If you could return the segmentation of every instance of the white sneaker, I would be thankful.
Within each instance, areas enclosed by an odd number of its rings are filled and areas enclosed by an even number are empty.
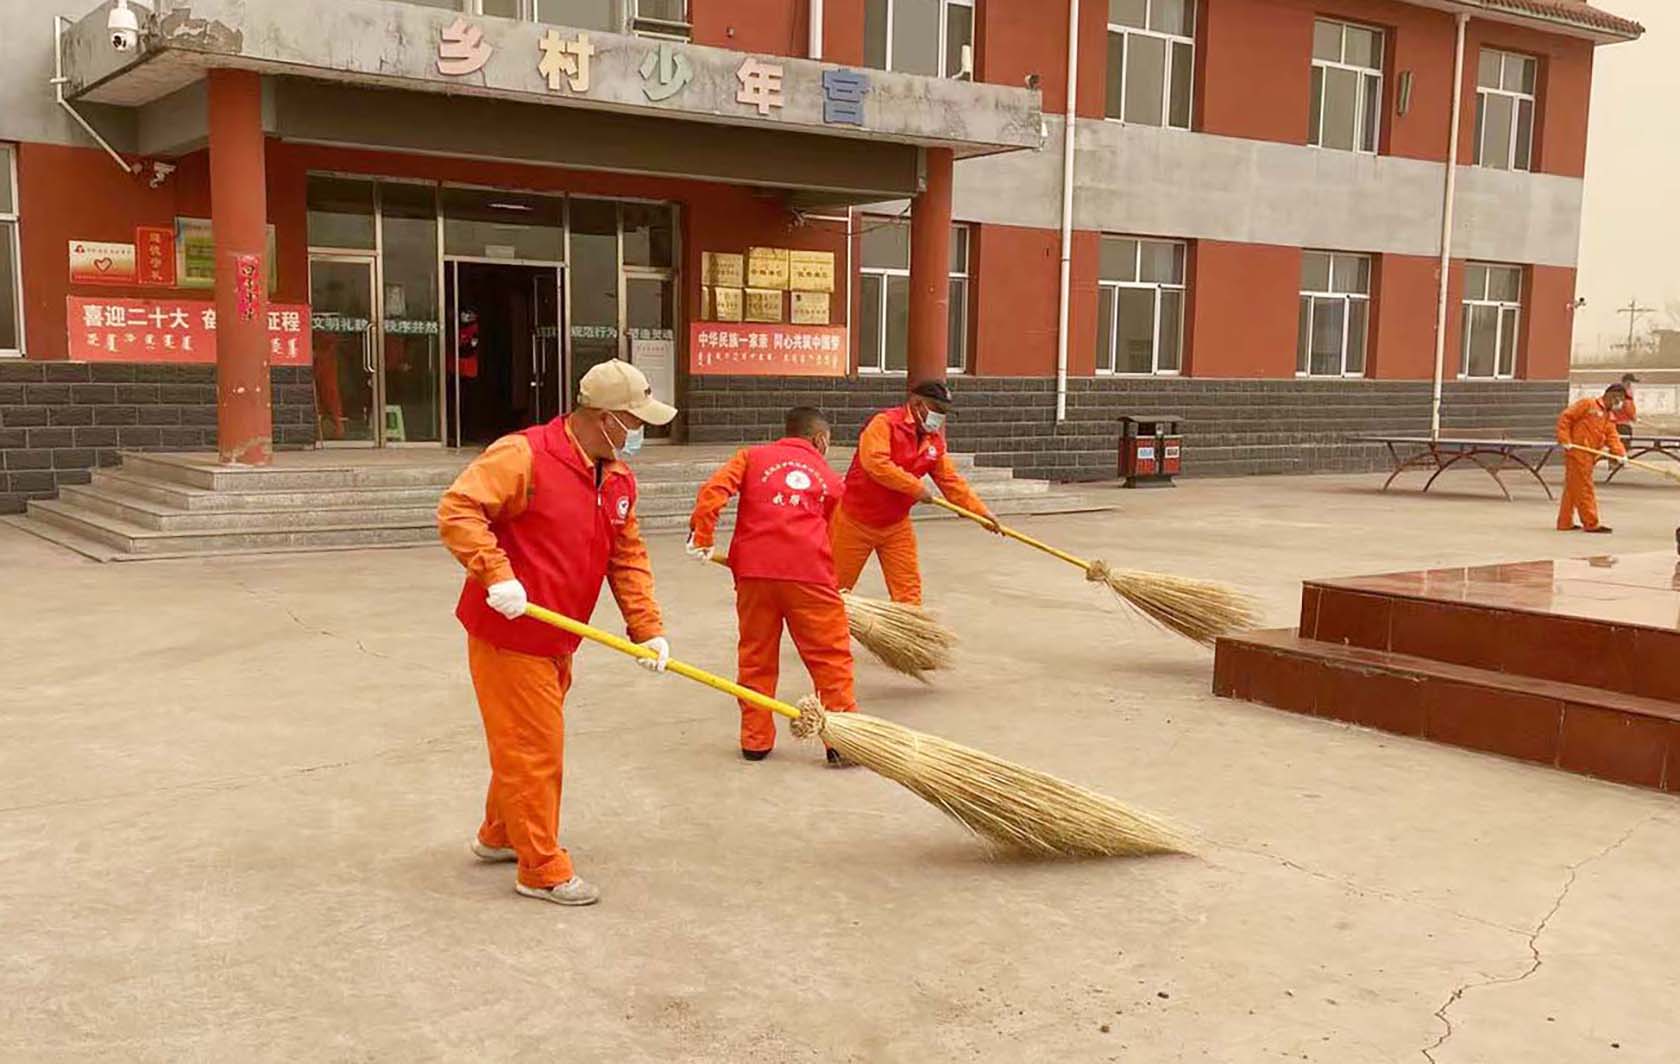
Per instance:
[[[518,860],[517,852],[511,848],[497,848],[484,845],[475,837],[471,844],[471,852],[481,861],[490,863],[513,862]]]
[[[600,892],[595,886],[575,875],[570,880],[548,888],[532,888],[516,881],[515,889],[518,894],[528,897],[549,901],[560,905],[583,906],[597,903],[600,899]]]

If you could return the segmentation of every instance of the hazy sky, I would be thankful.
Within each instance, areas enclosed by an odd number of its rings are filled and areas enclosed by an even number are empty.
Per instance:
[[[1574,338],[1577,349],[1592,351],[1603,337],[1626,337],[1627,317],[1614,312],[1633,298],[1657,311],[1655,316],[1664,327],[1680,327],[1680,137],[1680,5],[1673,0],[1600,0],[1594,5],[1641,23],[1648,32],[1638,41],[1599,48],[1595,57],[1577,290],[1588,304],[1576,313]]]

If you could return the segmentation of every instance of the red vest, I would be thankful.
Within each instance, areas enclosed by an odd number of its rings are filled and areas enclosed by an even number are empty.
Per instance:
[[[579,620],[589,621],[604,582],[613,544],[636,502],[636,479],[622,463],[608,463],[600,488],[594,484],[594,470],[567,435],[563,417],[522,431],[530,445],[533,465],[527,509],[513,520],[492,522],[491,529],[532,602]],[[486,588],[473,576],[467,577],[455,612],[466,631],[503,649],[541,657],[564,657],[576,650],[580,638],[528,617],[509,620],[488,606]]]
[[[827,523],[833,504],[845,487],[809,440],[793,437],[749,448],[739,493],[737,517],[729,552],[730,567],[737,577],[784,580],[835,587],[835,576]]]
[[[915,497],[882,485],[864,470],[855,454],[846,477],[842,505],[848,514],[862,524],[878,528],[890,526],[907,518],[917,501]],[[877,413],[874,420],[885,419],[890,429],[890,450],[893,463],[920,479],[930,472],[948,452],[944,431],[930,434],[923,433],[907,407],[898,407]]]

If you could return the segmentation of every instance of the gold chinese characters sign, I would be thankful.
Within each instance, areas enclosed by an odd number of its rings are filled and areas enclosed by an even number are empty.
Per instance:
[[[745,321],[761,323],[780,323],[784,321],[783,308],[784,301],[782,289],[765,289],[749,287],[745,291]]]
[[[713,299],[713,308],[716,320],[727,322],[741,322],[743,313],[743,289],[739,287],[716,286],[712,289]]]
[[[791,292],[791,320],[792,324],[829,325],[830,313],[830,296],[828,292],[795,291]]]
[[[819,251],[791,250],[788,254],[789,288],[796,291],[829,293],[835,290],[835,257],[833,252]]]
[[[704,252],[702,256],[702,282],[706,284],[738,288],[745,286],[745,256],[738,254],[715,252]]]
[[[749,247],[746,259],[746,285],[751,288],[786,290],[789,286],[789,253],[787,249],[764,247]]]

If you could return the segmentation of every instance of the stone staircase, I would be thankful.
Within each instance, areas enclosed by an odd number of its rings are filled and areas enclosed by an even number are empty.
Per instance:
[[[273,466],[258,468],[222,467],[209,455],[125,451],[118,467],[94,472],[91,484],[64,486],[57,499],[31,502],[26,517],[6,519],[7,523],[101,561],[429,545],[437,543],[434,511],[440,494],[470,458],[469,452],[310,452],[284,452]],[[649,534],[685,531],[696,492],[733,448],[700,446],[651,449],[636,461],[642,526]],[[1016,478],[1009,469],[977,467],[971,455],[953,457],[977,490],[1000,515],[1068,512],[1106,508],[1083,495],[1055,488],[1045,481]],[[840,470],[851,460],[851,451],[836,448],[829,461]],[[954,519],[943,511],[923,507],[916,512],[919,519]],[[733,507],[720,522],[725,529],[733,524]]]

